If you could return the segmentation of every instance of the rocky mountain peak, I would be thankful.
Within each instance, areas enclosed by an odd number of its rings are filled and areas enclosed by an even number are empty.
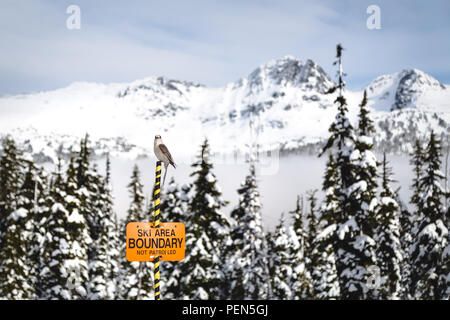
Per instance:
[[[252,89],[257,91],[269,87],[270,85],[299,87],[305,90],[315,90],[320,93],[326,92],[329,88],[333,86],[333,82],[323,69],[313,61],[309,59],[305,63],[291,56],[286,56],[280,59],[273,60],[259,67],[250,74],[247,78],[247,83]]]
[[[392,74],[379,76],[373,81],[369,85],[366,89],[368,94],[368,97],[377,100],[378,105],[385,105],[384,109],[392,111],[416,106],[417,99],[425,93],[429,93],[437,90],[439,91],[446,90],[446,87],[433,77],[418,69],[405,69],[400,72]]]

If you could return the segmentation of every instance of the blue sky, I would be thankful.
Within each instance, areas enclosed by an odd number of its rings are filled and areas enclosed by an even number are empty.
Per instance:
[[[304,61],[309,58],[321,65],[332,77],[335,73],[333,63],[335,46],[340,41],[345,48],[344,69],[348,73],[347,82],[350,88],[362,88],[378,75],[396,72],[406,68],[418,68],[432,75],[442,82],[450,84],[450,1],[349,1],[275,1],[259,0],[239,1],[235,0],[211,1],[149,1],[76,1],[2,0],[0,4],[0,95],[60,88],[76,81],[115,82],[126,82],[150,76],[164,76],[176,79],[193,81],[212,86],[222,86],[248,74],[259,65],[286,55],[292,55]],[[366,26],[367,8],[372,3],[381,8],[381,30],[368,30]],[[81,8],[81,30],[66,29],[67,7],[73,3]]]

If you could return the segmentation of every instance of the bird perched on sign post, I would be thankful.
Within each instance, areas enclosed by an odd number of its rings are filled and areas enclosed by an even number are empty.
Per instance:
[[[158,160],[163,162],[165,167],[165,171],[163,179],[163,186],[165,185],[164,184],[167,172],[168,166],[171,165],[176,169],[176,166],[172,157],[167,147],[163,143],[160,135],[156,135],[155,137],[154,144],[154,153]]]

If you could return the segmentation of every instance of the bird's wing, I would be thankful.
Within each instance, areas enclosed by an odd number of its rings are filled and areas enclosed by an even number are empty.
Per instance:
[[[171,155],[167,147],[163,144],[159,144],[159,147],[164,156],[166,156],[170,164],[174,166],[175,168],[175,164]]]

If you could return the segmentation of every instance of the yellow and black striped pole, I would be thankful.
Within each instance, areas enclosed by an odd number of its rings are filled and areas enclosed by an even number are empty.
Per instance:
[[[155,223],[155,227],[159,227],[160,223],[160,192],[161,184],[160,186],[161,178],[161,174],[162,170],[161,161],[157,161],[156,166],[156,173],[155,182],[154,195]],[[160,295],[160,270],[159,266],[160,262],[160,258],[158,255],[154,260],[154,290],[155,300],[161,300]]]

